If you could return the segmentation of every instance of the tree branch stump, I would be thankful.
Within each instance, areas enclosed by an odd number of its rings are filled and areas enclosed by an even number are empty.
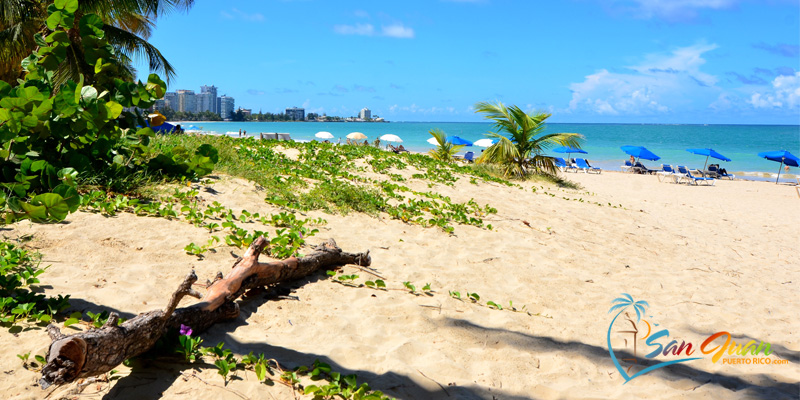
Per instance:
[[[369,266],[371,262],[369,251],[362,253],[348,253],[341,250],[332,238],[314,248],[315,252],[304,257],[264,263],[258,261],[259,256],[268,243],[265,238],[261,237],[254,241],[243,256],[235,262],[232,270],[228,276],[214,281],[203,296],[192,288],[192,284],[198,280],[194,272],[189,274],[173,294],[164,310],[155,310],[141,314],[117,326],[118,315],[112,313],[107,323],[100,328],[65,336],[55,324],[49,324],[47,331],[52,341],[39,384],[44,389],[50,386],[72,382],[76,379],[99,375],[111,370],[127,359],[137,356],[149,350],[169,328],[177,328],[183,325],[191,326],[194,332],[203,332],[217,322],[238,318],[239,308],[235,301],[248,290],[304,277],[318,270],[346,264]],[[200,302],[184,308],[176,308],[181,300],[186,295],[201,298]]]

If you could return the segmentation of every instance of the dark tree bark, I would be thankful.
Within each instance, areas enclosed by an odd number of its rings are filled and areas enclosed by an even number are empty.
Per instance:
[[[258,257],[268,243],[262,236],[253,242],[242,258],[236,261],[230,274],[224,278],[219,274],[204,296],[191,287],[197,278],[194,272],[190,273],[172,296],[165,310],[148,311],[117,326],[118,316],[113,312],[103,327],[67,336],[63,335],[55,324],[48,325],[47,331],[52,341],[39,384],[44,389],[51,385],[68,383],[80,378],[94,376],[110,371],[125,360],[141,354],[152,348],[158,339],[170,328],[176,328],[183,324],[191,327],[194,332],[202,332],[217,322],[237,318],[239,314],[239,308],[235,301],[248,290],[304,277],[318,270],[346,264],[369,266],[371,262],[369,251],[362,253],[344,253],[332,239],[316,247],[315,252],[305,257],[265,263],[258,262]],[[184,308],[177,308],[178,304],[185,295],[201,298],[200,302]]]

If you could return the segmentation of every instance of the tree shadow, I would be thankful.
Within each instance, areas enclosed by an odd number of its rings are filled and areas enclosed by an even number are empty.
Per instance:
[[[736,376],[708,372],[693,367],[685,363],[678,363],[653,371],[649,374],[658,376],[666,380],[689,379],[698,383],[698,387],[704,385],[716,385],[732,391],[748,390],[748,398],[768,399],[770,400],[784,398],[796,399],[800,388],[796,382],[786,382],[778,381],[775,377],[763,374],[756,374],[748,376],[764,383],[759,385]],[[485,327],[471,322],[459,319],[447,318],[447,325],[468,330],[481,331],[480,335],[481,339],[487,334],[492,334],[495,339],[529,352],[572,352],[595,360],[598,364],[611,362],[608,348],[595,346],[576,341],[567,341],[545,336],[537,336],[505,329]],[[639,365],[646,367],[659,364],[659,362],[636,357],[633,353],[626,351],[615,350],[618,359],[638,359],[642,361]]]
[[[328,279],[323,271],[295,281],[282,283],[265,289],[254,291],[238,301],[241,315],[234,320],[217,323],[201,336],[209,342],[223,341],[227,348],[238,354],[263,354],[268,358],[276,360],[284,369],[313,364],[315,360],[329,364],[333,371],[346,375],[356,374],[359,383],[367,382],[373,390],[379,390],[389,396],[401,398],[441,400],[448,399],[488,399],[533,400],[533,397],[513,395],[496,389],[476,385],[462,386],[449,386],[447,382],[437,382],[420,374],[411,376],[393,372],[377,373],[366,370],[356,370],[343,367],[324,354],[306,353],[266,343],[248,343],[239,341],[228,334],[246,323],[250,315],[256,313],[260,307],[271,301],[278,301],[290,297],[293,290],[308,284]],[[151,351],[135,363],[129,375],[121,378],[102,399],[157,399],[179,379],[182,371],[197,368],[198,364],[190,365],[178,361],[148,360],[147,356],[158,356]]]

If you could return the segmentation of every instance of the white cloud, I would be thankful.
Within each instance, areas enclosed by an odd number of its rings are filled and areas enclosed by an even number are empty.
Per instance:
[[[398,38],[414,38],[414,30],[410,28],[403,26],[403,24],[398,23],[391,25],[382,27],[382,32],[383,36]]]
[[[643,115],[662,114],[691,101],[696,97],[718,96],[718,90],[715,86],[717,78],[700,70],[705,61],[702,57],[704,53],[716,49],[716,45],[701,44],[677,49],[667,54],[651,54],[644,57],[644,61],[637,65],[626,67],[628,71],[614,72],[603,69],[593,74],[586,76],[584,81],[571,84],[572,97],[567,111],[593,113],[603,115]]]
[[[357,35],[372,36],[375,31],[374,26],[370,24],[358,24],[354,25],[334,25],[334,32],[345,35]]]
[[[256,22],[261,22],[265,20],[264,14],[258,13],[245,12],[233,7],[229,12],[224,10],[220,11],[220,15],[225,18],[233,20],[234,19]]]
[[[612,10],[630,14],[636,17],[645,19],[658,18],[673,22],[681,22],[690,21],[696,19],[700,10],[716,10],[730,8],[738,4],[742,0],[603,0]]]
[[[415,34],[413,29],[405,26],[401,23],[393,23],[395,24],[381,26],[380,32],[378,32],[372,24],[367,24],[358,23],[354,25],[334,25],[334,32],[338,34],[347,35],[374,36],[380,36],[396,38],[414,38]]]
[[[778,76],[772,82],[771,90],[766,92],[756,92],[752,94],[748,102],[755,108],[782,108],[793,109],[800,108],[800,72],[796,72],[794,76]]]

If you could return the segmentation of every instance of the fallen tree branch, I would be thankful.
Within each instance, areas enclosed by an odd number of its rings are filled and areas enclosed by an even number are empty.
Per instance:
[[[208,288],[204,296],[192,288],[198,277],[192,271],[173,294],[164,310],[155,310],[141,314],[119,325],[117,314],[113,312],[103,327],[67,336],[63,335],[55,324],[48,325],[47,331],[52,341],[39,384],[44,389],[51,385],[68,383],[80,378],[95,376],[109,371],[126,360],[148,351],[169,328],[178,328],[182,325],[191,326],[194,332],[202,332],[217,322],[238,318],[239,310],[236,300],[248,290],[304,277],[318,270],[348,264],[369,266],[371,262],[369,251],[362,253],[344,253],[332,238],[316,247],[314,253],[300,258],[293,257],[280,261],[261,263],[257,259],[268,243],[265,238],[261,237],[253,242],[241,259],[237,260],[228,277],[215,280]],[[186,295],[201,298],[200,302],[184,308],[176,308],[181,300]]]

